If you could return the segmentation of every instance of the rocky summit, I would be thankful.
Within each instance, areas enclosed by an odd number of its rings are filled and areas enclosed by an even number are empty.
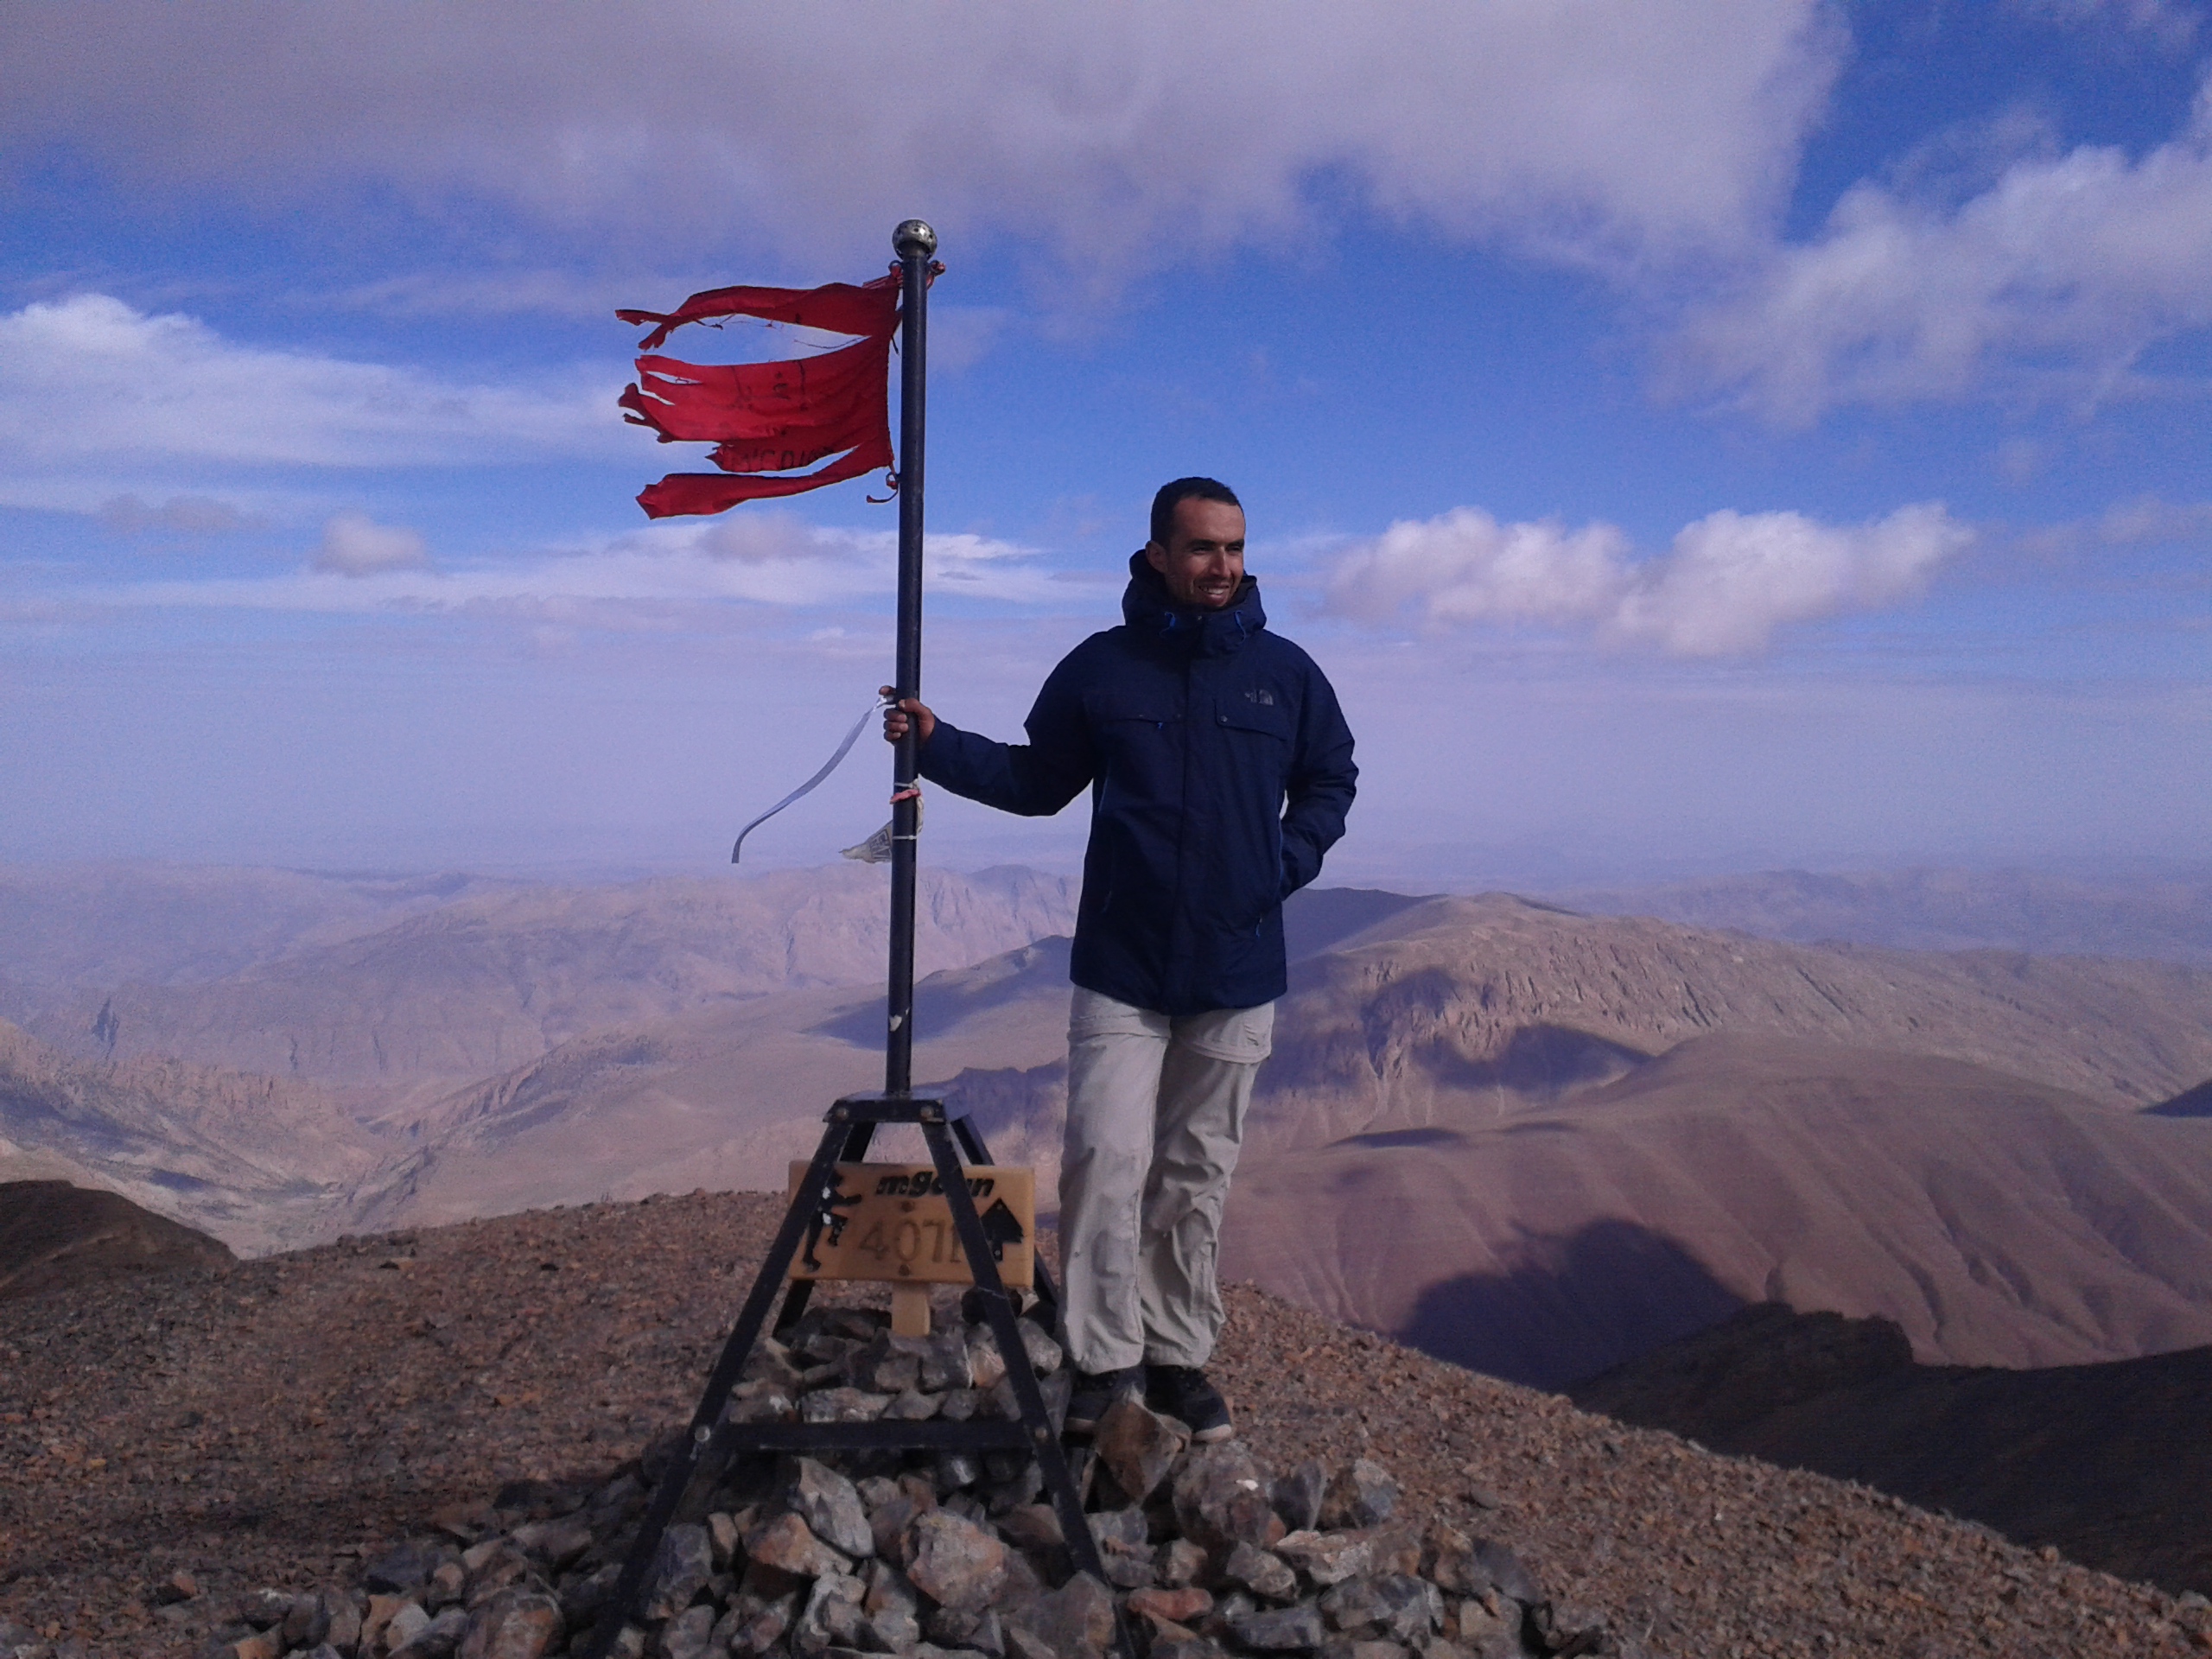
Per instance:
[[[678,1519],[631,1649],[658,1659],[702,1638],[739,1651],[735,1606],[761,1653],[836,1633],[842,1659],[905,1638],[893,1571],[912,1590],[913,1646],[987,1655],[992,1623],[1009,1659],[1079,1649],[1116,1606],[1147,1652],[1313,1655],[1340,1641],[1374,1655],[1560,1641],[1602,1627],[1614,1646],[1669,1656],[2187,1656],[2212,1648],[2212,1613],[2201,1595],[2134,1584],[1852,1484],[1737,1456],[1576,1410],[1566,1399],[1483,1376],[1233,1283],[1221,1346],[1209,1366],[1236,1411],[1237,1439],[1197,1453],[1171,1421],[1126,1413],[1109,1421],[1089,1480],[1105,1582],[1062,1577],[1064,1542],[1023,1467],[893,1458],[879,1468],[796,1459],[738,1468]],[[0,1655],[8,1659],[168,1659],[206,1654],[574,1653],[625,1549],[670,1433],[686,1421],[783,1212],[765,1196],[704,1194],[493,1217],[251,1260],[98,1279],[10,1300],[0,1325]],[[937,1337],[912,1349],[882,1338],[879,1287],[825,1286],[817,1320],[753,1362],[742,1409],[779,1416],[1003,1411],[1003,1357],[959,1320],[957,1294],[939,1293]],[[1038,1329],[1020,1357],[1058,1388],[1059,1357]]]
[[[740,1458],[661,1535],[641,1599],[609,1651],[623,1659],[857,1659],[861,1654],[949,1659],[1200,1659],[1313,1653],[1321,1659],[1503,1659],[1643,1652],[1640,1644],[1560,1610],[1508,1543],[1402,1514],[1400,1484],[1371,1458],[1271,1469],[1242,1442],[1194,1445],[1187,1427],[1123,1398],[1076,1458],[1104,1580],[1077,1568],[1035,1458],[1019,1452],[899,1452]],[[367,1561],[355,1586],[248,1595],[204,1647],[205,1659],[528,1659],[587,1649],[603,1618],[673,1441],[664,1440],[596,1487],[525,1481]],[[956,1325],[926,1338],[893,1336],[880,1309],[810,1309],[782,1342],[763,1338],[733,1396],[728,1414],[740,1421],[830,1422],[1016,1417],[1007,1361],[985,1325]],[[1056,1417],[1065,1409],[1070,1375],[1050,1334],[1024,1320],[1024,1352]]]

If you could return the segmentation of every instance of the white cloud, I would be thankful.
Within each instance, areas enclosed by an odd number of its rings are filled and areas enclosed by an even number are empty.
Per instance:
[[[354,579],[387,572],[429,569],[430,566],[423,537],[412,529],[379,524],[359,512],[335,515],[326,523],[321,544],[310,564],[314,570]]]
[[[787,513],[743,511],[720,518],[666,522],[591,543],[465,568],[435,569],[417,533],[350,512],[329,519],[317,551],[304,569],[264,577],[175,578],[76,588],[54,595],[77,604],[124,610],[146,606],[316,613],[476,613],[626,629],[706,616],[731,603],[795,608],[843,605],[860,615],[885,612],[895,594],[896,533],[815,527]],[[973,534],[947,533],[927,537],[925,578],[932,596],[1019,607],[1061,607],[1084,598],[1083,588],[1052,573],[1036,550]],[[1100,592],[1120,586],[1100,579]]]
[[[207,536],[266,527],[266,520],[224,500],[203,495],[175,494],[156,505],[128,493],[102,502],[96,515],[105,527],[118,534],[136,536],[155,533],[175,535]]]
[[[2206,82],[2186,132],[2133,161],[2117,148],[2083,146],[2061,156],[2018,160],[1991,186],[1951,210],[1920,204],[1877,184],[1861,183],[1843,195],[1818,239],[1775,253],[1732,297],[1688,319],[1678,340],[1687,367],[1729,388],[1746,404],[1783,424],[1806,425],[1835,403],[1957,397],[1984,390],[1993,370],[2059,366],[2077,398],[2109,388],[2152,343],[2212,323],[2212,81]]]
[[[84,294],[0,315],[0,447],[33,470],[123,462],[142,472],[171,462],[333,466],[440,465],[635,449],[613,409],[619,382],[528,387],[456,383],[408,368],[238,344],[187,315],[148,315],[108,295]]]
[[[732,224],[801,264],[885,253],[890,225],[918,208],[936,220],[955,261],[984,236],[1005,232],[1056,248],[1079,269],[1111,274],[1257,237],[1309,238],[1308,187],[1322,173],[1349,182],[1383,211],[1467,235],[1498,235],[1580,258],[1633,258],[1736,245],[1761,232],[1841,58],[1842,34],[1820,0],[1418,0],[1376,16],[1333,0],[1076,8],[998,3],[729,8],[720,0],[561,10],[558,27],[517,28],[512,6],[480,0],[428,7],[369,0],[334,9],[245,3],[211,10],[117,0],[93,30],[67,10],[15,10],[0,54],[0,149],[39,156],[73,150],[150,194],[201,185],[268,207],[353,186],[437,205],[501,201],[594,238],[618,228],[673,245],[724,246]]]
[[[1682,528],[1668,554],[1636,561],[1623,531],[1599,522],[1572,531],[1555,521],[1502,524],[1481,511],[1465,507],[1427,521],[1399,521],[1375,540],[1338,556],[1326,589],[1330,610],[1381,625],[1409,620],[1431,627],[1480,623],[1586,627],[1608,642],[1650,644],[1679,657],[1719,657],[1758,652],[1784,626],[1891,604],[1919,594],[1936,566],[1964,549],[1973,536],[1936,503],[1904,507],[1879,521],[1859,526],[1826,527],[1798,513],[1718,512]]]

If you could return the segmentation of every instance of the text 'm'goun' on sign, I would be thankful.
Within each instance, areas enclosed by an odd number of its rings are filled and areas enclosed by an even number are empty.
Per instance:
[[[789,1271],[794,1279],[838,1279],[914,1284],[973,1282],[936,1169],[929,1165],[841,1163],[835,1166],[836,1184],[826,1204],[810,1218],[805,1239]],[[1027,1288],[1033,1281],[1034,1171],[1027,1166],[963,1166],[963,1172],[1003,1284]],[[795,1198],[810,1166],[804,1161],[791,1162],[787,1192]]]

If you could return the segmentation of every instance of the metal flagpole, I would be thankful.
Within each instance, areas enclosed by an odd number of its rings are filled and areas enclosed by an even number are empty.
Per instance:
[[[938,238],[929,224],[909,219],[894,228],[892,244],[901,262],[901,431],[898,458],[899,532],[894,699],[918,698],[920,692],[925,406],[926,296]],[[918,737],[912,728],[894,748],[892,880],[885,1092],[893,1097],[907,1096],[912,1085],[912,1001],[919,803],[917,785]]]

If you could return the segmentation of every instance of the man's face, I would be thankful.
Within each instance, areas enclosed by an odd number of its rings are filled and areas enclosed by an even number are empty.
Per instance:
[[[1241,509],[1227,503],[1186,497],[1175,505],[1167,548],[1150,541],[1143,550],[1149,563],[1161,576],[1171,597],[1179,604],[1203,608],[1223,608],[1232,601],[1244,577],[1245,518]]]

